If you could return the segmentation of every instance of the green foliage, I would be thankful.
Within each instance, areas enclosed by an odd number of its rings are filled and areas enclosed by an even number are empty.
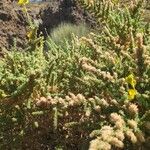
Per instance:
[[[72,35],[74,34],[76,36],[81,37],[85,35],[89,32],[89,30],[87,26],[83,24],[76,25],[69,23],[61,23],[58,27],[54,28],[49,38],[51,38],[55,43],[56,44],[63,47],[64,49],[66,44],[67,43],[71,43],[72,39]]]
[[[31,36],[25,52],[15,51],[7,52],[2,60],[0,60],[1,65],[0,70],[0,92],[1,96],[0,107],[1,114],[0,115],[0,145],[1,149],[44,149],[48,147],[50,149],[87,149],[91,150],[116,149],[149,149],[150,123],[150,114],[149,110],[150,106],[150,50],[149,46],[150,41],[149,26],[142,20],[141,11],[143,7],[142,1],[138,1],[131,7],[113,7],[106,13],[107,8],[104,1],[94,1],[101,2],[101,6],[105,7],[103,15],[96,16],[98,20],[102,20],[101,30],[94,33],[90,33],[85,37],[80,37],[72,36],[72,42],[66,44],[65,48],[52,38],[46,41],[48,50],[46,53],[43,47],[43,37]],[[97,13],[97,4],[93,7],[87,3],[88,11]],[[85,8],[85,4],[80,1],[80,4]],[[132,89],[136,93],[129,93]]]

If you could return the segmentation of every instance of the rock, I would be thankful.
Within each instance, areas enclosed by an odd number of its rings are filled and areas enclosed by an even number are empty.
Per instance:
[[[27,6],[27,7],[29,14],[36,24],[39,24],[39,28],[38,33],[44,32],[43,33],[46,38],[48,32],[48,35],[54,27],[56,27],[63,22],[66,22],[75,24],[86,23],[90,26],[95,26],[93,18],[79,6],[77,4],[74,0],[52,0],[51,2],[31,3]],[[2,49],[6,49],[10,50],[14,42],[13,42],[15,39],[16,46],[22,49],[24,49],[25,46],[27,41],[27,35],[26,37],[28,22],[26,17],[22,11],[21,7],[18,6],[15,0],[14,1],[6,0],[0,0],[0,52]]]
[[[50,33],[53,28],[58,26],[60,24],[64,22],[76,24],[85,23],[90,26],[90,27],[95,26],[95,21],[90,14],[89,14],[83,9],[79,6],[78,5],[75,0],[54,0],[47,4],[47,6],[42,9],[41,10],[39,15],[41,16],[42,23],[40,26],[39,30],[42,31],[45,36],[47,36],[47,33]]]

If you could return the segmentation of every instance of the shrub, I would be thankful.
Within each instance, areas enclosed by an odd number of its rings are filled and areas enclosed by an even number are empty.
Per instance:
[[[1,61],[0,85],[1,93],[1,100],[0,131],[1,141],[0,145],[2,149],[60,149],[87,149],[91,150],[118,149],[149,149],[150,111],[150,94],[149,90],[150,86],[150,49],[148,46],[150,41],[149,34],[149,27],[146,23],[142,21],[141,11],[143,7],[142,1],[138,1],[131,7],[116,8],[110,1],[104,1],[101,6],[111,6],[108,14],[104,14],[104,19],[102,25],[102,30],[96,33],[90,33],[88,36],[79,38],[74,36],[72,41],[65,52],[63,47],[58,45],[51,39],[47,42],[49,51],[44,53],[43,44],[43,37],[31,36],[26,52],[9,52]],[[88,11],[94,12],[98,5],[88,7]],[[81,6],[85,7],[85,4]]]
[[[72,35],[74,34],[76,36],[80,37],[85,36],[88,32],[89,34],[89,30],[87,26],[83,24],[77,25],[69,23],[61,23],[59,26],[53,29],[50,35],[50,37],[55,43],[56,44],[64,47],[66,45],[66,41],[67,43],[71,43],[72,39]]]

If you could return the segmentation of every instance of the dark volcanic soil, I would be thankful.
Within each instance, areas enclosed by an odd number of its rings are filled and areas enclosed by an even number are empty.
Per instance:
[[[93,21],[92,17],[88,14],[75,3],[75,0],[53,0],[50,2],[36,3],[32,3],[28,5],[27,6],[29,14],[33,17],[34,20],[41,19],[41,23],[39,27],[39,31],[41,32],[42,31],[45,37],[51,30],[51,29],[63,22],[67,22],[71,23],[78,24],[82,22],[89,24],[91,26],[93,25]],[[15,39],[16,39],[17,48],[18,47],[24,48],[27,38],[26,40],[26,34],[27,20],[24,14],[22,13],[21,8],[15,2],[13,3],[8,0],[0,0],[0,50],[5,48],[9,50],[13,44]]]
[[[26,37],[28,23],[27,22],[27,18],[25,14],[23,12],[21,7],[15,2],[10,2],[10,0],[0,0],[0,51],[3,49],[11,50],[10,49],[14,44],[14,40],[15,42],[17,47],[22,48],[24,48],[27,40],[27,35]],[[41,8],[46,6],[46,4],[30,4],[26,6],[30,15],[33,19],[37,20],[37,17]]]
[[[90,14],[89,14],[79,6],[77,4],[75,1],[76,0],[57,0],[50,2],[44,9],[40,11],[40,15],[42,20],[42,24],[40,25],[40,29],[44,34],[44,36],[47,32],[50,33],[51,29],[52,29],[60,24],[60,23],[65,22],[76,24],[85,23],[89,26],[91,27],[96,25],[94,20]],[[45,34],[45,30],[46,28],[46,32]]]
[[[10,49],[10,46],[13,45],[14,42],[13,42],[16,37],[16,42],[17,46],[22,47],[23,47],[26,37],[26,28],[25,30],[26,23],[25,18],[21,11],[17,10],[17,12],[14,7],[9,1],[5,0],[1,0],[0,3],[0,49],[1,51],[3,47],[4,48]]]

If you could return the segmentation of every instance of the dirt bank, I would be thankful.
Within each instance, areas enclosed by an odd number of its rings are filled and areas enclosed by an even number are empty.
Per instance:
[[[16,42],[17,46],[22,47],[23,47],[26,37],[25,38],[26,31],[25,27],[27,23],[25,18],[21,11],[22,10],[16,10],[16,9],[12,3],[6,0],[1,0],[0,3],[0,49],[5,48],[10,49],[11,45],[13,45],[14,40],[16,39]]]

